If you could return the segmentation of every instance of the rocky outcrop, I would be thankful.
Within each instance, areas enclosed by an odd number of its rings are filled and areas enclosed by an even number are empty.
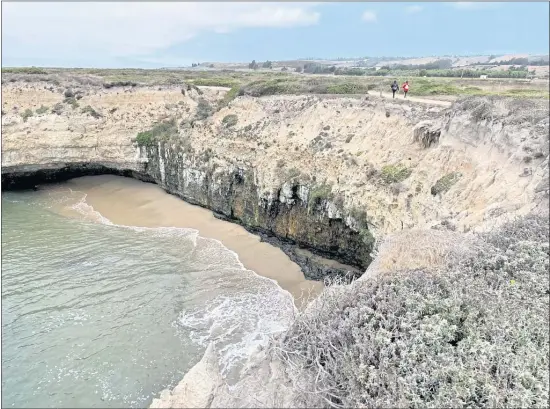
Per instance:
[[[258,181],[257,168],[244,164],[221,163],[189,151],[185,151],[164,142],[145,149],[148,160],[145,173],[167,191],[190,203],[210,209],[220,217],[240,224],[281,248],[302,267],[306,276],[311,279],[319,279],[332,275],[358,276],[370,263],[370,254],[374,240],[367,227],[345,213],[326,197],[312,198],[311,190],[315,186],[296,183],[287,183],[272,190],[262,189]],[[296,252],[297,247],[306,249],[319,256],[336,260],[344,265],[338,267],[325,265],[314,258]]]
[[[163,390],[159,398],[153,399],[150,408],[205,408],[210,407],[215,396],[219,394],[224,385],[220,372],[217,355],[214,344],[210,344],[201,360],[187,372],[185,376],[179,384],[172,390]]]

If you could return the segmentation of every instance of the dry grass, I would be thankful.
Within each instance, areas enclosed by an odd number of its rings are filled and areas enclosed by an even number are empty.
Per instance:
[[[458,251],[462,254],[473,254],[475,247],[475,242],[471,236],[455,232],[442,230],[415,230],[403,231],[386,237],[378,242],[377,249],[377,256],[367,270],[366,275],[370,277],[381,274],[387,274],[399,271],[422,269],[431,270],[437,269],[449,263],[454,254]]]

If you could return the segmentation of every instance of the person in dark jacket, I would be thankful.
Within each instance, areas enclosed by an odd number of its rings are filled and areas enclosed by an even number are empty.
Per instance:
[[[393,94],[393,98],[395,98],[395,93],[398,91],[399,87],[399,86],[396,80],[395,79],[391,86],[392,94]]]

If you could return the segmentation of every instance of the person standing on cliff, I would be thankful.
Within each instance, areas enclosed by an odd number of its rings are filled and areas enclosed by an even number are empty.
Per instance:
[[[398,84],[396,80],[395,79],[391,86],[392,94],[393,94],[393,98],[395,98],[395,94],[398,90],[399,88]]]
[[[402,85],[402,87],[404,94],[404,98],[406,98],[406,96],[409,90],[409,85],[408,81],[404,81],[406,82]]]

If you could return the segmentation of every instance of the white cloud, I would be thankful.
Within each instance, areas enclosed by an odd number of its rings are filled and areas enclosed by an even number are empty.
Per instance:
[[[423,9],[423,7],[419,5],[413,5],[406,7],[405,11],[410,14],[421,12]]]
[[[376,22],[377,20],[377,16],[375,12],[370,10],[366,10],[362,15],[362,20],[368,22]]]
[[[319,21],[320,15],[315,9],[318,3],[238,3],[136,2],[100,3],[84,2],[42,3],[10,2],[3,5],[2,21],[4,41],[4,52],[11,57],[18,56],[22,58],[30,57],[35,53],[42,55],[69,55],[74,52],[83,55],[101,55],[113,57],[123,57],[146,56],[188,40],[203,32],[225,33],[243,28],[282,28],[313,25]]]
[[[457,9],[464,10],[479,10],[484,9],[493,8],[498,6],[498,3],[496,3],[476,1],[477,2],[460,2],[448,3],[452,6]]]

